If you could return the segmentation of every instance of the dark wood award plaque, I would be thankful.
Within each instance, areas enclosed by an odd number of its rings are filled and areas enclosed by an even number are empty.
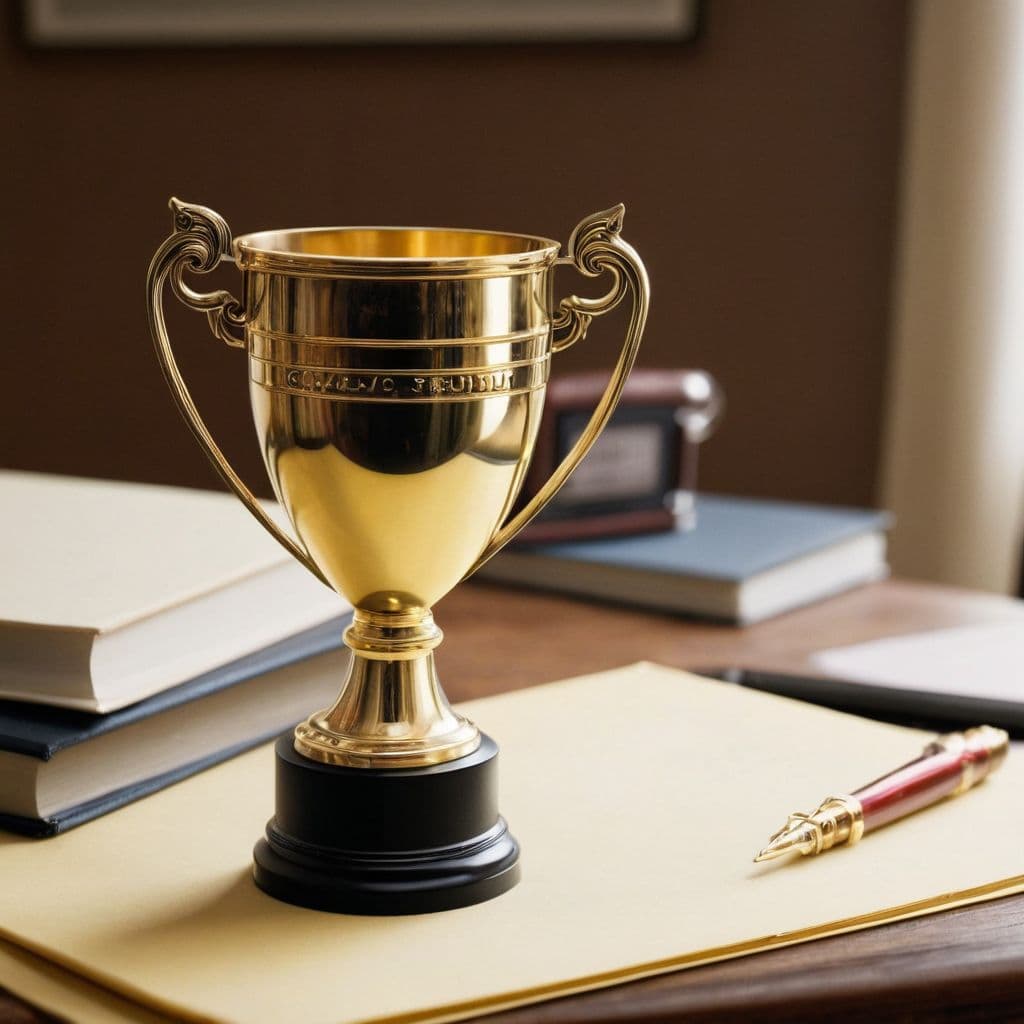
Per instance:
[[[724,396],[716,380],[703,370],[634,370],[627,381],[618,408],[592,450],[547,507],[520,536],[519,543],[534,543],[665,530],[687,525],[693,514],[693,497],[696,485],[698,445],[713,433],[724,410]],[[607,375],[594,371],[554,380],[549,385],[538,440],[520,503],[530,498],[574,445],[607,383]]]

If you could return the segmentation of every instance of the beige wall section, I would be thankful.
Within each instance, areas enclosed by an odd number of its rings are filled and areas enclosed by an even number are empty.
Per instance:
[[[900,253],[898,263],[886,449],[883,472],[883,501],[898,515],[890,554],[895,573],[1001,591],[1015,590],[1024,517],[1024,5],[1017,0],[923,0],[913,17]]]

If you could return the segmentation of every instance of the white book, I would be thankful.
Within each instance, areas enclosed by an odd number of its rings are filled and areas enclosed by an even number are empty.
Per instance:
[[[978,699],[1024,705],[1024,618],[1021,604],[1006,601],[1006,621],[968,625],[889,637],[821,651],[812,656],[812,663],[826,674],[849,682],[932,695]]]
[[[349,605],[310,574],[264,531],[233,495],[172,487],[96,480],[0,470],[0,697],[106,712],[123,707],[345,613]]]

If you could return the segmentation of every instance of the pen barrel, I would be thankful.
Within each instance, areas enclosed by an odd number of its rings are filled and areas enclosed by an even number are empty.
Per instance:
[[[940,754],[925,754],[894,771],[870,783],[852,794],[860,801],[866,832],[928,806],[955,792],[960,785],[962,772],[960,758],[954,754],[944,752]]]
[[[921,756],[851,794],[861,803],[865,831],[869,831],[931,805],[946,797],[964,792],[987,776],[1004,758],[1008,744],[1007,734],[1001,730],[984,726],[941,737],[926,747]]]

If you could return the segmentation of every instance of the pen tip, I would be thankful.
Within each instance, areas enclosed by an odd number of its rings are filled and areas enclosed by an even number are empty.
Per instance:
[[[797,829],[784,829],[772,836],[767,846],[758,852],[754,859],[754,863],[775,859],[791,853],[806,854],[814,848],[814,840],[812,835],[804,828]]]
[[[765,861],[772,860],[791,852],[792,847],[780,848],[770,845],[758,852],[754,859],[754,863],[759,863]]]

